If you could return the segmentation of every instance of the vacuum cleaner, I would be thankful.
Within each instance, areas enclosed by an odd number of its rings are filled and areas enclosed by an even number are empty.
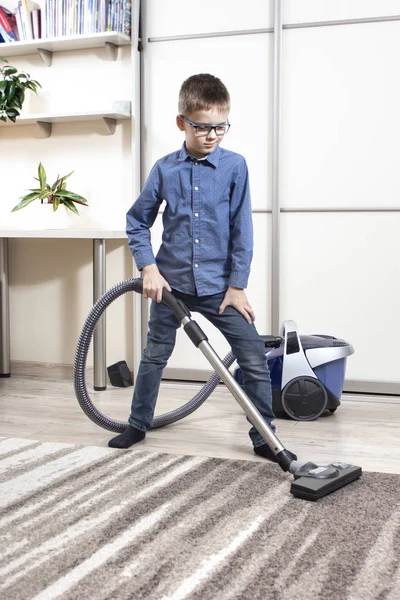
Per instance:
[[[344,382],[347,357],[354,353],[354,347],[344,340],[332,336],[319,334],[307,335],[299,335],[296,323],[290,319],[283,323],[281,336],[261,336],[264,340],[266,356],[271,378],[273,406],[274,413],[277,418],[287,417],[300,421],[308,421],[315,420],[326,411],[334,413],[339,406]],[[239,384],[243,386],[243,373],[241,369],[236,368],[234,375]]]
[[[192,320],[190,312],[184,304],[164,288],[162,299],[170,308],[194,345],[199,348],[215,371],[200,393],[184,406],[169,413],[155,417],[151,429],[157,428],[176,421],[196,410],[210,394],[220,380],[224,382],[251,422],[258,430],[274,454],[281,469],[292,474],[294,478],[289,491],[297,498],[315,501],[343,487],[359,478],[362,473],[361,467],[344,462],[334,462],[328,465],[320,466],[312,462],[302,462],[293,458],[264,420],[229,370],[229,366],[234,363],[235,357],[231,351],[222,361],[209,343],[207,337],[196,321]],[[97,323],[109,305],[123,294],[132,291],[143,294],[143,283],[141,277],[121,282],[103,294],[90,311],[80,335],[75,355],[73,376],[75,393],[82,409],[93,422],[111,431],[122,432],[127,428],[128,423],[111,419],[99,412],[92,402],[87,391],[85,374],[87,357],[91,340]]]

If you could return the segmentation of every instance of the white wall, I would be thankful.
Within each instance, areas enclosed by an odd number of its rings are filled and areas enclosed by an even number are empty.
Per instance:
[[[282,85],[281,204],[286,209],[361,209],[399,208],[400,184],[396,174],[400,123],[397,115],[400,98],[400,84],[395,74],[400,50],[399,21],[289,30],[283,32]],[[398,271],[400,212],[378,212],[298,213],[294,212],[282,215],[282,318],[294,317],[302,331],[318,331],[347,338],[355,346],[356,354],[348,360],[347,377],[352,380],[399,382],[397,341],[400,331],[396,310],[400,294]],[[385,351],[379,354],[373,351],[374,343],[385,338]]]
[[[179,89],[184,79],[195,73],[209,72],[221,78],[230,91],[231,96],[230,131],[222,143],[224,147],[242,154],[246,157],[250,174],[252,202],[255,209],[265,210],[271,208],[271,144],[266,132],[271,130],[271,101],[272,35],[259,33],[252,35],[235,35],[227,37],[150,42],[145,45],[144,165],[146,173],[159,157],[180,147],[184,140],[175,123]],[[272,4],[253,0],[249,3],[213,2],[203,2],[198,19],[193,19],[193,12],[188,9],[189,2],[168,2],[168,11],[164,11],[156,0],[147,2],[145,39],[202,32],[231,31],[247,28],[257,29],[270,27],[273,21]],[[261,334],[270,330],[270,214],[258,214],[254,221],[255,235],[255,256],[253,270],[249,282],[248,293],[257,316],[256,324]],[[175,373],[183,368],[192,371],[209,371],[209,366],[206,360],[187,338],[184,332],[180,330],[176,348],[171,358],[166,375]],[[223,357],[230,349],[223,336],[198,314],[194,316],[207,334],[213,346]],[[153,240],[156,248],[160,241],[160,221],[154,228]]]

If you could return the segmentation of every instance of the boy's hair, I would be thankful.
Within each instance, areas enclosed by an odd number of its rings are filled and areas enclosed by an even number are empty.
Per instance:
[[[227,89],[220,79],[210,74],[198,74],[190,77],[184,81],[181,87],[179,95],[179,102],[178,107],[179,113],[185,115],[198,110],[208,110],[214,106],[221,112],[230,109],[230,96]]]

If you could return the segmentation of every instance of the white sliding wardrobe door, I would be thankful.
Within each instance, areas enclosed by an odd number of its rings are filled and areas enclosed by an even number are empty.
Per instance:
[[[219,3],[212,2],[214,19],[197,22],[198,27],[194,31],[192,20],[188,23],[187,2],[172,2],[167,5],[172,9],[181,6],[180,21],[166,28],[155,14],[156,3],[150,1],[147,12],[149,22],[147,38],[154,41],[147,42],[145,60],[145,84],[143,158],[146,175],[157,159],[181,146],[185,138],[175,125],[179,89],[182,83],[189,76],[198,73],[210,73],[220,78],[230,91],[232,104],[230,116],[231,129],[221,145],[245,156],[249,167],[253,209],[257,211],[254,215],[255,237],[255,251],[251,276],[247,292],[257,316],[257,327],[261,333],[268,333],[270,328],[270,215],[268,211],[271,207],[270,191],[271,153],[269,133],[270,129],[271,102],[272,34],[264,33],[195,39],[157,41],[157,37],[217,31],[241,30],[245,28],[270,27],[269,10],[270,3],[252,2],[255,7],[261,7],[258,21],[250,11],[238,10],[239,2],[221,2],[231,16],[224,20],[218,8]],[[207,377],[211,367],[182,330],[178,335],[177,345],[165,374],[182,378]],[[221,334],[198,315],[193,315],[209,337],[210,342],[218,353],[223,356],[230,350]],[[153,244],[156,249],[161,239],[161,218],[153,228]],[[181,24],[186,17],[187,29]],[[151,14],[155,18],[150,22]]]
[[[284,213],[281,217],[281,317],[295,319],[302,333],[325,333],[344,337],[354,345],[356,354],[348,359],[347,379],[365,382],[392,382],[400,385],[398,362],[398,342],[400,331],[398,308],[400,293],[399,277],[400,235],[400,181],[398,175],[398,159],[400,82],[397,76],[400,47],[400,21],[289,30],[283,31],[282,83],[281,202]]]

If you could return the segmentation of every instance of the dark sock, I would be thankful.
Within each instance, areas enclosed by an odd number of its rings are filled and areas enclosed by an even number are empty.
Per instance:
[[[273,462],[278,462],[276,456],[266,443],[261,445],[253,448],[255,453],[258,455],[263,457]],[[288,451],[291,456],[293,460],[297,460],[297,456],[293,453],[289,451]]]
[[[146,436],[146,432],[133,427],[129,424],[127,428],[123,433],[113,438],[109,441],[108,446],[114,448],[125,449],[143,440]]]

